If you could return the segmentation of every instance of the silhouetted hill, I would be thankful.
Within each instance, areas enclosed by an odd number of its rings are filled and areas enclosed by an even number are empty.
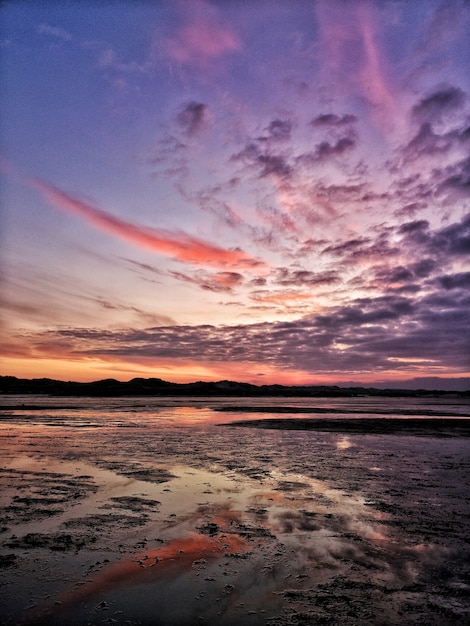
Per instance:
[[[470,397],[470,390],[463,392],[436,390],[380,389],[369,387],[308,386],[256,385],[231,381],[205,382],[198,382],[183,384],[173,383],[157,378],[135,378],[127,382],[121,382],[114,379],[107,379],[85,383],[79,382],[53,380],[48,378],[32,379],[20,379],[13,376],[0,376],[0,394],[39,394],[55,396],[116,397],[125,396],[197,396],[230,397],[343,397],[366,396],[406,397],[439,396]]]

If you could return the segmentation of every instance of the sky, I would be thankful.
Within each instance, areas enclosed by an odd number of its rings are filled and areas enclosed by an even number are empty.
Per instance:
[[[88,381],[109,378],[157,377],[176,382],[228,379],[259,384],[406,383],[436,377],[452,380],[470,376],[470,36],[469,0],[257,0],[103,0],[99,2],[5,0],[0,6],[0,132],[2,375]]]

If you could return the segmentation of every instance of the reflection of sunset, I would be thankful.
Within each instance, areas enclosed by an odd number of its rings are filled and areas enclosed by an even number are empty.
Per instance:
[[[237,534],[222,533],[212,537],[199,534],[193,534],[171,541],[163,547],[148,550],[138,554],[132,559],[126,559],[107,567],[101,572],[96,574],[92,582],[87,582],[81,587],[66,594],[54,603],[61,608],[50,609],[50,613],[60,612],[88,598],[121,585],[130,586],[143,583],[149,583],[156,580],[168,581],[181,575],[190,569],[195,560],[202,559],[209,561],[228,553],[247,553],[250,548],[246,541]]]

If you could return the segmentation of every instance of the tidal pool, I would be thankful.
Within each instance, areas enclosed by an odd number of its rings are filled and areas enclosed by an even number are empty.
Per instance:
[[[72,400],[44,399],[41,409],[13,408],[11,397],[0,421],[2,527],[0,553],[3,583],[0,587],[1,623],[70,625],[103,624],[209,625],[374,624],[467,624],[470,618],[469,499],[470,465],[469,438],[272,430],[221,424],[228,416],[211,410],[221,402],[208,400],[187,401],[166,399]]]

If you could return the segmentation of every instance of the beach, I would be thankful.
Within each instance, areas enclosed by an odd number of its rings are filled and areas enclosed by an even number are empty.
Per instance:
[[[69,625],[104,624],[218,625],[381,624],[467,624],[470,616],[470,523],[468,403],[461,400],[398,402],[388,399],[292,399],[118,398],[61,398],[14,396],[1,398],[0,419],[2,525],[0,539],[0,559],[3,583],[0,588],[0,623]]]

